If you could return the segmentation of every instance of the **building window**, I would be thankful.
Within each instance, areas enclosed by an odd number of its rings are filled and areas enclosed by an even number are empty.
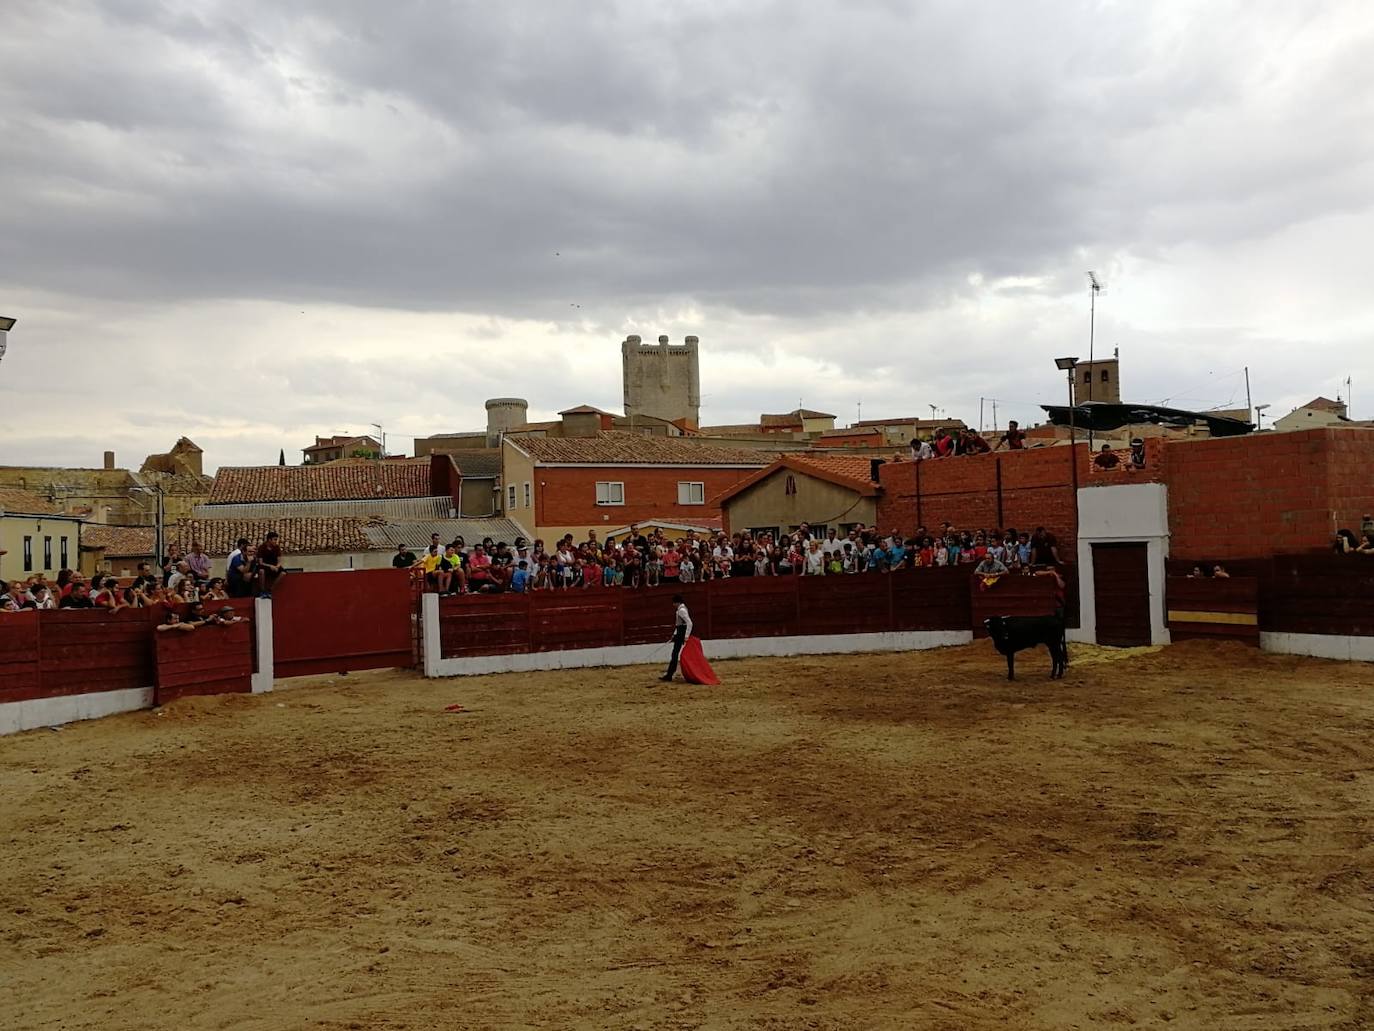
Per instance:
[[[624,505],[624,483],[615,481],[599,481],[595,483],[597,505]]]
[[[797,489],[795,477],[790,474],[786,477],[785,484],[785,494],[790,496],[797,494]]]
[[[705,505],[704,482],[679,481],[678,486],[678,505]]]
[[[507,486],[507,507],[512,510],[516,508],[517,500],[517,489],[515,483]]]
[[[24,536],[23,541],[23,567],[25,572],[33,572],[32,536]]]
[[[53,552],[52,543],[54,539],[50,536],[44,536],[44,569],[48,571],[52,570]]]
[[[60,569],[64,569],[69,568],[68,553],[68,539],[65,535],[60,538]]]
[[[526,509],[530,508],[532,504],[532,486],[530,482],[525,482],[523,486],[524,506]]]
[[[1086,385],[1091,382],[1091,370],[1085,370],[1083,374],[1083,381]]]

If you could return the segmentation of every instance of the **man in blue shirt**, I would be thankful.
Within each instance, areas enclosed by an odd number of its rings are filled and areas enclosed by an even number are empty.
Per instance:
[[[516,593],[524,593],[527,589],[529,579],[528,564],[525,560],[519,561],[516,569],[512,575],[510,583],[510,590]]]

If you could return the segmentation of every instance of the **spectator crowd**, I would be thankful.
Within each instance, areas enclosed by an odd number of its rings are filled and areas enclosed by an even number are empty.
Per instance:
[[[470,548],[461,536],[444,545],[436,533],[420,557],[401,545],[392,565],[409,569],[425,581],[427,589],[443,594],[496,593],[603,587],[639,587],[757,576],[843,576],[887,573],[895,570],[967,565],[971,572],[989,575],[1031,571],[1033,567],[1059,566],[1061,561],[1055,536],[1041,527],[1032,532],[995,529],[961,530],[946,522],[933,532],[919,526],[911,536],[858,525],[841,535],[834,529],[816,533],[804,522],[795,532],[778,535],[768,532],[670,536],[659,530],[641,532],[636,526],[619,539],[598,540],[594,530],[579,544],[570,533],[549,547],[540,539],[516,538],[513,544],[486,539]]]
[[[0,612],[59,609],[102,609],[110,611],[158,606],[190,606],[189,614],[179,620],[182,629],[203,623],[232,622],[232,607],[221,607],[211,615],[205,615],[205,607],[213,602],[254,596],[271,597],[271,589],[282,574],[282,551],[277,533],[271,531],[257,547],[242,538],[227,564],[227,576],[211,576],[211,559],[196,540],[185,553],[173,542],[159,563],[139,562],[135,576],[127,584],[112,574],[97,573],[89,577],[70,569],[61,570],[52,584],[41,573],[20,581],[0,582]]]

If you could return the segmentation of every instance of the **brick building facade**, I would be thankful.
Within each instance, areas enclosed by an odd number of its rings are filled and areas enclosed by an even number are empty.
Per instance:
[[[548,438],[508,437],[503,444],[504,513],[549,543],[569,532],[581,540],[590,529],[603,534],[608,527],[659,520],[695,525],[721,525],[720,494],[770,463],[774,456],[763,452],[693,443],[678,438],[652,437],[620,432],[609,432],[586,438]]]

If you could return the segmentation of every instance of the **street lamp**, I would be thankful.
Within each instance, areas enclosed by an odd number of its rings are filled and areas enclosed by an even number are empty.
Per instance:
[[[1067,372],[1069,395],[1069,413],[1071,436],[1071,446],[1076,442],[1074,402],[1075,370],[1079,361],[1078,357],[1064,357],[1055,359],[1056,366],[1059,370]]]
[[[1272,404],[1264,404],[1260,405],[1255,405],[1254,408],[1256,419],[1256,430],[1258,431],[1262,429],[1263,412],[1269,408]]]
[[[13,328],[17,320],[11,317],[6,317],[0,316],[0,359],[3,359],[7,348],[7,335],[9,330]]]

